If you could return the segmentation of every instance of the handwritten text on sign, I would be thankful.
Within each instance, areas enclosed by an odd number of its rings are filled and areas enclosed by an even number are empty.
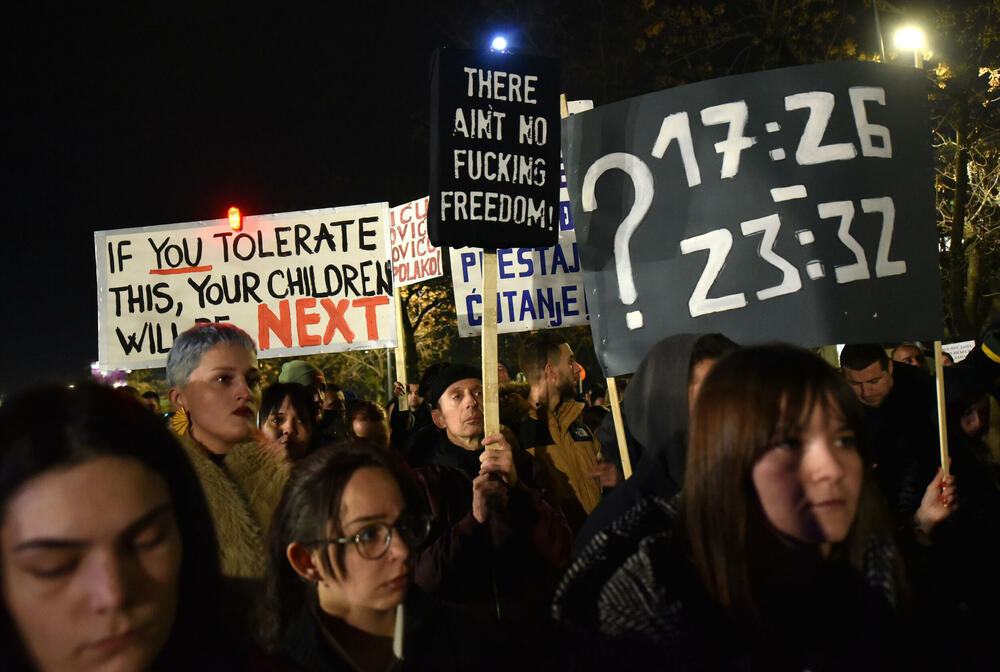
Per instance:
[[[497,289],[497,312],[498,332],[505,333],[588,324],[587,306],[574,230],[561,230],[559,243],[551,247],[502,249],[497,251],[498,278]],[[452,276],[460,336],[476,336],[481,332],[482,310],[482,251],[472,248],[450,248]]]
[[[390,239],[394,279],[395,286],[404,286],[427,280],[442,275],[440,248],[436,247],[430,242],[427,231],[427,218],[428,198],[426,197],[390,209]]]
[[[226,219],[94,233],[98,273],[99,347],[101,368],[137,368],[162,366],[177,334],[199,321],[229,321],[241,327],[256,340],[261,358],[393,346],[395,338],[391,269],[388,259],[388,207],[385,203],[247,217],[240,232],[233,232]]]
[[[558,218],[559,103],[557,63],[553,60],[521,55],[442,49],[435,55],[432,70],[431,147],[429,233],[435,244],[455,247],[470,246],[492,249],[514,245],[550,245],[555,241]]]
[[[608,376],[632,371],[648,348],[666,335],[688,331],[719,331],[744,342],[778,338],[808,344],[937,337],[942,330],[926,99],[919,72],[861,63],[835,63],[726,78],[642,96],[572,117],[563,122],[567,173],[587,287],[593,291],[595,346]]]

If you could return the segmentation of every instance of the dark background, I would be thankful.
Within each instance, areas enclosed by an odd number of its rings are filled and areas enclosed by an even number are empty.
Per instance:
[[[209,1],[163,3],[25,3],[9,10],[0,25],[3,60],[3,209],[0,275],[0,395],[43,381],[71,381],[86,376],[97,355],[94,231],[221,218],[234,203],[249,215],[382,201],[398,204],[428,194],[428,106],[430,54],[438,47],[484,48],[493,33],[506,33],[514,52],[554,57],[561,60],[562,89],[570,99],[592,98],[600,105],[706,75],[695,65],[710,62],[699,44],[695,61],[663,63],[654,52],[639,50],[662,7],[636,0],[460,0],[360,3],[336,2],[228,3]],[[736,72],[820,59],[780,47],[759,63],[748,57],[761,50],[738,41],[724,45],[713,58]],[[842,7],[860,18],[839,25],[835,37],[853,34],[863,50],[876,49],[870,6],[851,0]],[[744,3],[733,0],[725,5],[735,15]]]
[[[4,32],[6,75],[3,243],[0,288],[0,395],[42,381],[69,381],[83,377],[97,356],[94,231],[220,218],[233,203],[250,215],[388,200],[393,205],[427,194],[428,71],[431,51],[438,46],[479,46],[503,23],[486,10],[463,9],[460,3],[283,3],[262,11],[254,4],[200,2],[141,7],[137,4],[42,5],[8,22]]]

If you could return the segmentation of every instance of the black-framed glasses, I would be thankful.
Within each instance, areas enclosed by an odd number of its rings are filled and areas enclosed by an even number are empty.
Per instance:
[[[431,516],[423,514],[408,514],[404,513],[393,523],[376,523],[365,526],[354,535],[337,538],[315,540],[305,545],[337,544],[342,545],[353,544],[364,559],[376,560],[384,556],[391,544],[394,528],[399,534],[401,539],[412,549],[417,548],[427,540],[430,531],[432,520]]]

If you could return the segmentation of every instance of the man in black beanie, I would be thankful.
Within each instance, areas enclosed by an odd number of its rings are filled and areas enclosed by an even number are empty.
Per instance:
[[[544,466],[516,447],[516,440],[501,433],[484,436],[483,391],[480,371],[467,365],[451,365],[440,371],[431,385],[427,400],[432,406],[432,418],[439,431],[435,441],[422,451],[422,464],[415,472],[425,491],[435,522],[430,540],[420,554],[414,580],[424,591],[436,594],[441,601],[469,613],[477,622],[492,621],[512,656],[507,659],[529,665],[544,653],[551,641],[548,634],[548,607],[559,571],[568,563],[572,541],[570,529],[563,513],[550,498]]]

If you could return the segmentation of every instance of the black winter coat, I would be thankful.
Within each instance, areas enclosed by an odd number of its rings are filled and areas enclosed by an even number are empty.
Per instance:
[[[778,574],[758,582],[760,620],[736,618],[709,598],[679,538],[672,532],[679,499],[655,498],[642,503],[605,531],[599,532],[565,575],[554,600],[553,617],[565,630],[576,655],[575,669],[759,670],[866,670],[907,669],[907,663],[899,657],[897,623],[894,610],[897,589],[894,546],[872,539],[866,551],[863,574],[842,563],[816,558],[811,570],[794,582]]]

